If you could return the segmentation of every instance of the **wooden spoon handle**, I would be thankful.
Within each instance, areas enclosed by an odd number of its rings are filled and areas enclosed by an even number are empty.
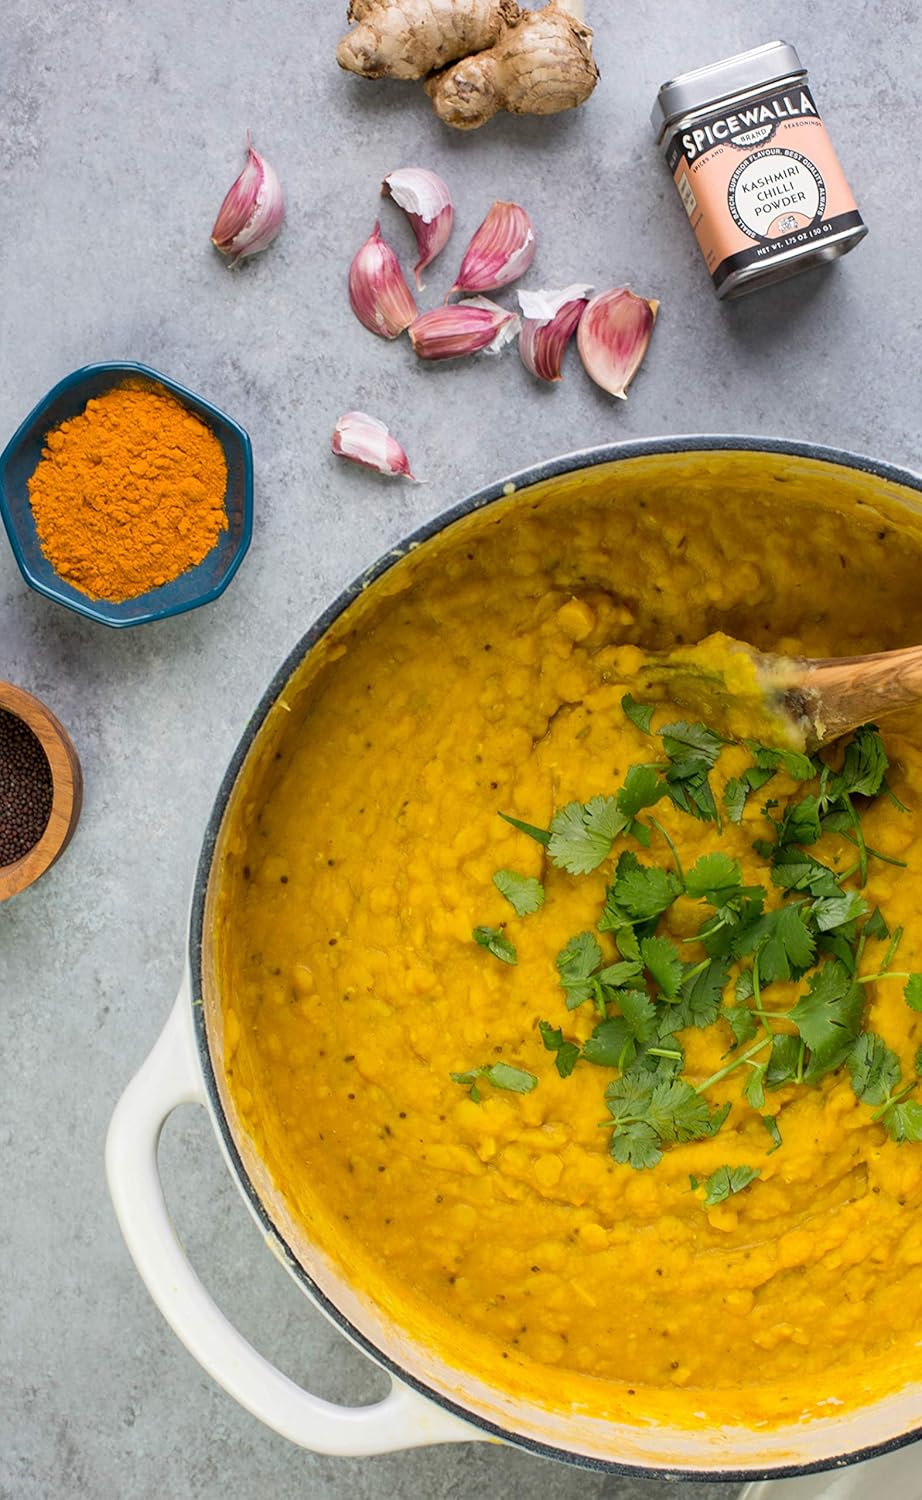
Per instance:
[[[922,646],[858,657],[806,660],[797,685],[810,699],[810,716],[816,725],[819,742],[824,743],[868,721],[899,708],[922,702]]]

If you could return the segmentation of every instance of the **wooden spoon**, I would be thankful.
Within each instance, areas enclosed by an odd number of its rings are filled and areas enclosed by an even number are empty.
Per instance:
[[[678,648],[647,664],[650,681],[668,685],[669,695],[678,703],[695,708],[716,728],[727,727],[737,738],[752,738],[769,745],[812,751],[863,724],[898,709],[922,703],[922,646],[860,656],[818,659],[785,657],[763,652],[719,632],[694,646]]]

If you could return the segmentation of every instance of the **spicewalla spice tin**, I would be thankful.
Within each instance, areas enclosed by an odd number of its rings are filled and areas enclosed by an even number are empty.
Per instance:
[[[718,298],[733,298],[844,255],[868,233],[835,154],[796,50],[780,39],[662,84],[651,118],[655,132],[709,270]]]

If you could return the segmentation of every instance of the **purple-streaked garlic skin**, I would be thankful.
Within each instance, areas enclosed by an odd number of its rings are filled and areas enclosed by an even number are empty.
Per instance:
[[[501,288],[521,277],[531,266],[536,250],[536,240],[533,226],[526,211],[515,203],[497,200],[492,205],[486,217],[475,233],[464,256],[458,276],[448,295],[458,292],[484,292]]]
[[[349,272],[349,297],[352,308],[359,321],[372,332],[387,339],[396,339],[417,317],[418,308],[404,277],[397,255],[380,234],[380,223],[376,221],[371,235],[353,258]]]
[[[334,429],[331,445],[332,452],[338,456],[387,476],[414,479],[406,452],[382,421],[361,411],[348,411],[340,417]]]
[[[409,333],[414,350],[421,359],[433,361],[452,359],[482,352],[496,354],[517,335],[521,322],[517,315],[484,298],[471,298],[455,304],[441,306],[424,313],[410,326]]]
[[[539,379],[552,383],[560,380],[563,357],[570,341],[577,329],[591,296],[592,287],[576,284],[557,292],[542,291],[536,292],[520,291],[518,297],[523,317],[519,346],[520,357],[528,370]]]
[[[387,175],[382,182],[382,193],[390,196],[407,215],[415,234],[420,258],[413,269],[418,291],[424,289],[420,274],[438,255],[444,247],[452,231],[454,216],[453,203],[448,189],[442,178],[428,169],[416,168],[401,168]]]
[[[228,257],[231,265],[268,247],[276,237],[284,219],[285,209],[283,192],[275,171],[252,147],[247,134],[247,163],[225,196],[211,233],[212,242],[219,251]]]
[[[586,371],[595,382],[615,397],[626,399],[627,388],[643,361],[649,344],[659,307],[658,301],[635,296],[628,288],[618,288],[600,294],[589,303],[580,321],[577,336],[579,353]]]

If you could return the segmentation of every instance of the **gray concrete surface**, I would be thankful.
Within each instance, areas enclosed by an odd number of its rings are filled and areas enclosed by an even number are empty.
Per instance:
[[[205,818],[225,761],[270,673],[313,616],[356,572],[417,523],[494,477],[566,449],[657,432],[742,431],[828,441],[919,467],[920,283],[917,242],[922,193],[914,155],[922,97],[918,72],[922,27],[915,5],[864,0],[625,6],[588,0],[604,82],[587,110],[554,122],[499,121],[469,138],[442,129],[417,87],[370,85],[339,74],[332,57],[343,6],[314,0],[154,0],[145,7],[94,0],[6,0],[0,13],[0,443],[53,381],[81,363],[113,357],[142,359],[200,390],[248,426],[256,454],[258,511],[253,551],[226,598],[196,615],[125,633],[107,632],[29,593],[0,544],[0,674],[43,695],[68,725],[84,759],[87,793],[83,823],[68,855],[37,888],[0,908],[0,1492],[5,1500],[374,1496],[442,1500],[484,1492],[574,1500],[715,1496],[719,1486],[672,1486],[585,1474],[512,1451],[471,1446],[359,1461],[317,1460],[264,1431],[204,1377],[160,1319],[127,1257],[113,1219],[101,1169],[104,1133],[116,1097],[159,1033],[180,974],[189,887]],[[664,304],[650,355],[626,405],[609,401],[571,364],[562,387],[538,390],[510,352],[501,363],[420,369],[407,346],[378,342],[354,322],[345,300],[346,265],[378,212],[377,185],[384,172],[409,161],[435,166],[451,182],[459,211],[454,242],[429,279],[434,300],[492,197],[516,197],[531,209],[541,242],[530,285],[630,283]],[[718,305],[646,125],[661,78],[781,34],[799,44],[872,235],[840,265],[733,306]],[[292,1374],[334,1399],[363,1400],[380,1388],[379,1376],[328,1327],[264,1250],[221,1163],[207,1120],[189,1109],[170,1121],[162,1150],[170,1203],[197,1267],[238,1326]],[[208,230],[223,193],[239,169],[247,126],[286,184],[290,215],[271,252],[232,276],[209,249]],[[334,418],[352,405],[376,410],[404,439],[425,485],[399,487],[339,464],[326,451]],[[388,237],[405,253],[412,241],[396,210],[383,206]]]

